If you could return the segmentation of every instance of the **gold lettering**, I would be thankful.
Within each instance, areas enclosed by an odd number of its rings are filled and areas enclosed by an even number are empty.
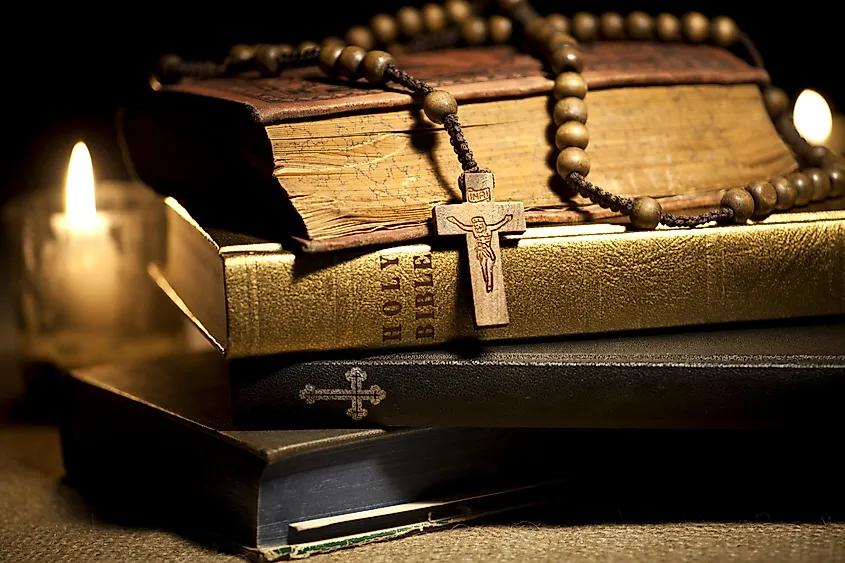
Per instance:
[[[383,342],[394,340],[402,340],[402,325],[398,325],[396,326],[383,326]]]
[[[421,273],[422,282],[420,279],[415,280],[414,284],[415,288],[424,287],[433,287],[434,283],[433,282],[433,273]]]
[[[393,300],[386,302],[382,305],[382,310],[385,315],[390,316],[394,316],[402,312],[402,304],[398,301]]]
[[[390,259],[384,256],[380,256],[380,269],[384,269],[389,266],[397,266],[399,262],[398,257]]]
[[[434,325],[429,324],[427,325],[416,326],[416,339],[429,338],[433,338],[435,333]]]
[[[434,292],[425,292],[423,293],[415,293],[415,308],[426,307],[434,307]]]
[[[388,284],[382,283],[381,287],[383,291],[394,290],[400,290],[400,281],[401,281],[399,277],[392,277],[393,283]]]
[[[432,255],[430,254],[420,256],[413,257],[414,269],[432,269]]]
[[[416,320],[427,319],[433,319],[435,316],[433,309],[432,311],[423,312],[417,311],[415,315]]]

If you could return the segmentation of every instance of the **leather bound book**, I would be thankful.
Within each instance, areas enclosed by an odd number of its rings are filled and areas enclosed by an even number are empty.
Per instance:
[[[315,67],[286,69],[279,78],[238,77],[185,82],[152,92],[147,102],[127,108],[120,121],[129,163],[144,182],[179,200],[205,224],[276,240],[292,240],[309,252],[418,239],[428,235],[432,206],[462,199],[457,183],[460,168],[444,130],[423,117],[420,102],[402,89],[327,78]],[[665,211],[717,205],[722,190],[791,171],[797,164],[766,113],[758,86],[768,80],[765,71],[749,65],[726,50],[708,46],[646,42],[602,42],[584,47],[589,109],[591,180],[618,195],[660,197]],[[538,60],[504,45],[410,54],[397,58],[397,64],[411,74],[452,92],[460,102],[459,115],[478,163],[496,173],[498,201],[524,201],[528,224],[598,221],[615,215],[573,195],[554,171],[550,94],[553,82]]]
[[[278,243],[201,226],[176,200],[167,199],[167,260],[149,270],[157,282],[220,351],[231,358],[294,352],[430,346],[466,337],[494,341],[845,313],[845,211],[835,209],[772,215],[760,223],[689,230],[628,231],[623,225],[600,224],[529,228],[524,234],[502,236],[503,272],[511,321],[506,327],[476,329],[473,318],[465,249],[457,250],[449,241],[313,254],[292,254]]]
[[[260,358],[231,361],[233,404],[237,424],[248,428],[405,426],[622,428],[659,429],[841,428],[841,405],[845,397],[845,316],[772,326],[764,324],[563,341],[477,347],[466,344],[443,349],[376,355]]]

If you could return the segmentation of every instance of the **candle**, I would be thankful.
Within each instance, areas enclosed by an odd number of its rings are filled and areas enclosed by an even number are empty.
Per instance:
[[[96,211],[95,187],[92,160],[86,145],[80,142],[74,146],[70,158],[65,189],[65,212],[52,215],[50,221],[55,239],[45,249],[55,269],[47,274],[57,294],[62,296],[66,306],[62,309],[70,325],[82,328],[105,329],[116,326],[119,307],[119,275],[120,259],[115,239],[110,236],[112,221],[108,215]]]

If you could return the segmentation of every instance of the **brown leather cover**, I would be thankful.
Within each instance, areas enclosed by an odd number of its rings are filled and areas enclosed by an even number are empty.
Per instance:
[[[315,67],[288,69],[278,78],[235,77],[201,81],[188,81],[164,88],[168,90],[228,100],[247,105],[262,124],[324,116],[344,112],[404,107],[414,102],[402,87],[376,85],[329,78]],[[731,84],[768,81],[767,72],[746,63],[726,50],[704,45],[669,44],[646,42],[602,42],[584,48],[585,70],[583,75],[592,89],[640,85],[705,84]],[[410,54],[398,58],[397,65],[411,74],[436,86],[447,86],[457,99],[463,101],[531,95],[549,91],[553,84],[539,60],[507,46],[497,46]]]

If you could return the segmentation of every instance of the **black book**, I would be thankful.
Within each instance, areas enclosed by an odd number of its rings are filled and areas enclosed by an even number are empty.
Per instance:
[[[450,348],[399,353],[261,357],[231,361],[233,404],[237,423],[249,428],[413,426],[714,429],[777,428],[841,424],[840,408],[845,395],[845,318],[832,317],[770,324],[751,324],[542,342],[513,345],[484,345],[460,343]]]

